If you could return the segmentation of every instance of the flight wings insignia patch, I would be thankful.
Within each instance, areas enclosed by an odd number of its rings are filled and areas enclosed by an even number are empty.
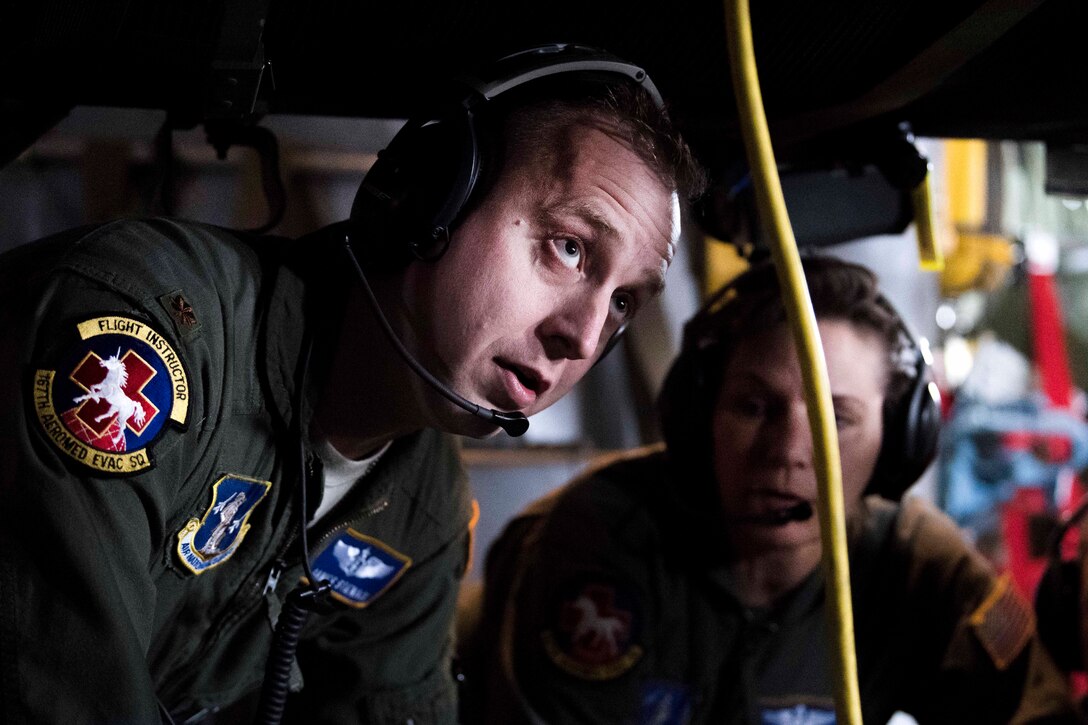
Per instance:
[[[150,446],[169,424],[183,428],[187,420],[190,390],[187,373],[180,357],[168,341],[146,322],[125,316],[112,315],[89,319],[77,325],[78,342],[69,349],[56,367],[36,369],[32,380],[31,401],[36,416],[52,446],[74,461],[103,475],[131,475],[150,469],[154,464]]]
[[[311,564],[315,579],[329,581],[334,599],[355,608],[364,608],[396,582],[412,564],[412,559],[379,540],[348,527],[324,547]]]

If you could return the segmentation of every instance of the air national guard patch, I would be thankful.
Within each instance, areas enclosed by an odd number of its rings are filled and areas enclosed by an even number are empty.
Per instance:
[[[139,473],[154,466],[150,447],[168,423],[183,427],[188,419],[189,383],[183,361],[167,340],[146,322],[117,315],[91,319],[77,325],[79,340],[55,369],[36,369],[33,379],[31,400],[37,417],[49,439],[57,449],[77,462],[102,474],[123,475]]]
[[[177,551],[182,564],[195,574],[200,574],[224,562],[234,554],[250,527],[247,520],[254,509],[271,488],[271,482],[247,478],[231,474],[222,477],[214,484],[212,504],[201,519],[192,518],[179,533]]]
[[[555,625],[541,634],[544,650],[555,665],[564,671],[582,679],[597,681],[612,679],[630,670],[642,656],[643,648],[637,643],[637,634],[641,624],[639,611],[634,598],[621,586],[600,581],[593,581],[569,590],[567,595],[561,597]]]
[[[411,558],[400,553],[379,540],[348,528],[329,543],[312,562],[313,575],[320,581],[327,580],[332,587],[332,595],[336,600],[355,608],[364,608],[396,582],[412,564]]]

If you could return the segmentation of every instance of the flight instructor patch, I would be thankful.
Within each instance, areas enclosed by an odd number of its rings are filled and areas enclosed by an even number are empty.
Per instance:
[[[76,325],[78,337],[62,356],[56,368],[35,370],[32,383],[31,400],[35,413],[49,440],[61,452],[83,466],[105,475],[131,475],[154,467],[151,446],[168,424],[185,427],[190,396],[188,376],[180,357],[164,336],[146,322],[125,316],[112,315],[90,319]]]

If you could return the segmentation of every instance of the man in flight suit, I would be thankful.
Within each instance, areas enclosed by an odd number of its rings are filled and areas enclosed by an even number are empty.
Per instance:
[[[199,722],[249,697],[261,688],[275,624],[301,578],[323,582],[322,615],[309,620],[290,666],[291,708],[306,722],[454,722],[457,704],[450,669],[450,628],[458,585],[466,564],[471,503],[453,435],[490,436],[502,421],[542,410],[571,390],[616,333],[661,286],[678,236],[678,196],[698,187],[699,175],[644,72],[602,53],[570,46],[552,46],[516,55],[460,87],[463,99],[405,127],[366,178],[350,219],[293,242],[175,220],[122,221],[73,231],[14,250],[0,259],[0,537],[0,718],[6,722]],[[431,385],[411,369],[396,345],[442,382]],[[471,413],[447,399],[448,388],[484,409]]]

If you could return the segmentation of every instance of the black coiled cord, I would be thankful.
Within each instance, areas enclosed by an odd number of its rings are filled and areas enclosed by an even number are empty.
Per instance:
[[[298,442],[299,475],[298,479],[299,533],[306,582],[294,588],[288,595],[276,623],[262,687],[256,721],[256,725],[279,725],[282,719],[289,691],[291,670],[303,628],[314,611],[329,611],[330,583],[325,580],[317,582],[311,568],[307,532],[308,507],[307,494],[309,479],[306,452],[300,423],[305,384],[312,350],[312,340],[307,336],[303,344],[304,350],[297,383],[295,411],[295,432]]]
[[[278,618],[269,657],[267,661],[256,725],[279,725],[283,716],[289,689],[291,669],[302,630],[318,603],[323,601],[329,589],[328,583],[323,581],[317,587],[305,586],[297,587],[288,594],[285,604]]]

